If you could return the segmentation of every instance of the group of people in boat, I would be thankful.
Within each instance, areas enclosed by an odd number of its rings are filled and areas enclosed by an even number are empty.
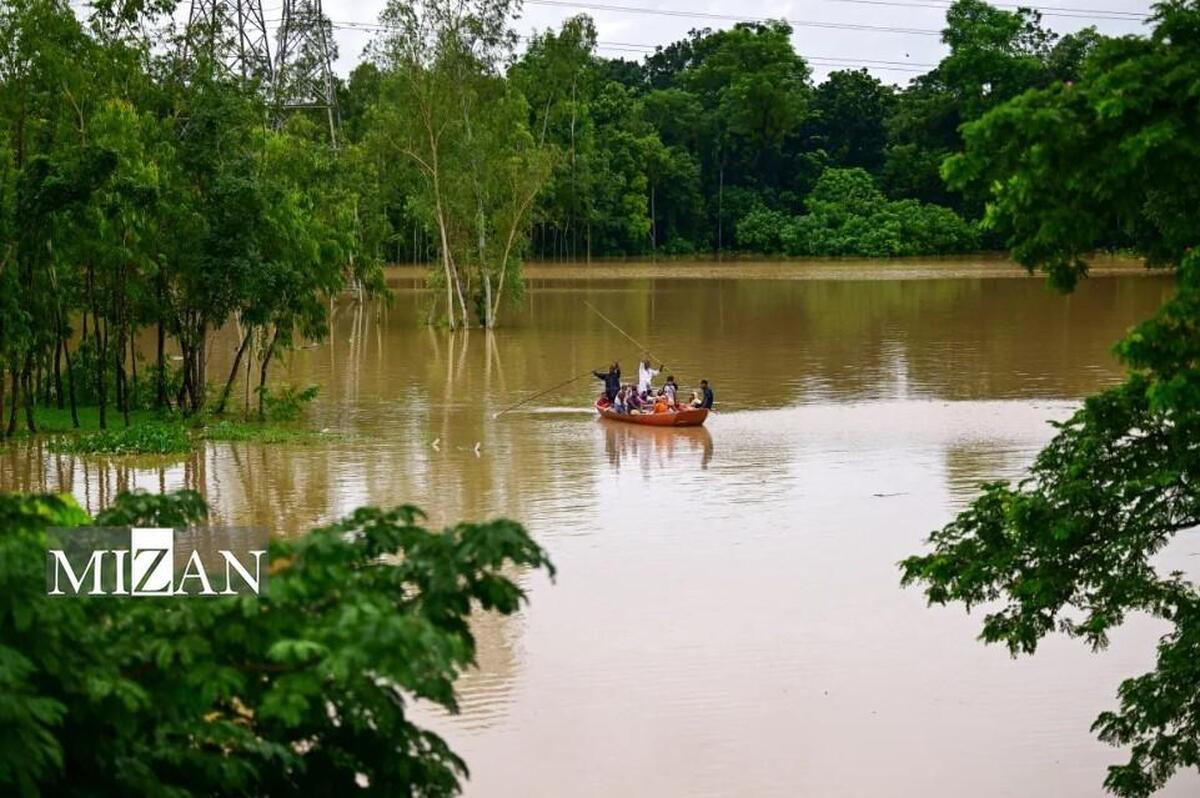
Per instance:
[[[680,395],[680,389],[673,376],[668,375],[663,385],[656,389],[653,385],[653,380],[663,369],[662,365],[657,369],[651,368],[651,362],[647,359],[639,363],[638,384],[622,383],[619,363],[614,362],[607,372],[595,371],[594,376],[604,382],[604,398],[610,408],[618,413],[627,414],[669,413],[687,409],[712,408],[714,399],[713,391],[705,378],[700,381],[698,390],[692,391],[690,397],[685,400]]]

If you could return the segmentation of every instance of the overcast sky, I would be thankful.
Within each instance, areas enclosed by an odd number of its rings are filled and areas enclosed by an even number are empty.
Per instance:
[[[602,56],[639,60],[655,46],[683,38],[691,28],[730,28],[736,20],[703,18],[701,14],[742,18],[787,18],[794,26],[793,44],[804,57],[821,62],[811,64],[817,81],[842,64],[867,67],[882,80],[903,84],[945,55],[937,33],[944,26],[945,0],[887,0],[888,4],[840,0],[599,0],[578,3],[555,0],[527,0],[516,28],[521,35],[559,26],[565,18],[585,12],[595,20]],[[1062,34],[1094,24],[1103,33],[1114,35],[1145,31],[1141,19],[1148,13],[1149,3],[1114,0],[1045,0],[1043,24]],[[337,24],[352,22],[374,23],[384,0],[324,0],[325,13]],[[336,71],[346,75],[358,61],[372,33],[340,27],[335,30],[340,56]],[[928,33],[810,27],[801,23],[832,23],[922,30]],[[267,18],[278,18],[281,0],[263,0]],[[1138,18],[1104,19],[1103,13],[1138,14]],[[611,10],[623,6],[661,13],[645,13]],[[1051,10],[1073,9],[1072,16],[1051,16]]]

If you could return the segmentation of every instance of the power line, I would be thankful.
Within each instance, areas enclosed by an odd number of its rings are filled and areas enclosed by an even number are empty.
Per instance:
[[[707,12],[690,11],[597,3],[580,3],[563,0],[525,0],[526,3],[546,6],[571,8],[699,19],[728,22],[763,22],[777,21],[771,18],[740,16]],[[783,20],[793,27],[807,27],[844,30],[866,31],[912,35],[941,36],[941,30],[851,23],[798,20]]]
[[[1011,10],[1026,10],[1037,11],[1043,16],[1101,19],[1119,21],[1124,20],[1140,22],[1148,18],[1152,12],[1148,10],[1142,11],[1131,11],[1091,8],[1077,8],[1058,6],[1034,6],[1006,3],[990,2],[993,7]],[[836,2],[853,4],[948,10],[953,3],[929,2],[908,2],[904,0],[823,0],[827,2]]]
[[[610,11],[743,22],[767,22],[779,18],[765,17],[749,17],[705,12],[620,5],[595,2],[573,2],[569,0],[524,0],[526,4],[592,10]],[[1041,12],[1045,16],[1118,21],[1141,21],[1148,17],[1150,12],[1144,12],[1056,6],[1033,7],[1007,3],[990,3],[994,6],[1013,10],[1027,8]],[[952,4],[926,0],[823,0],[827,2],[907,8],[924,8],[942,10],[950,8]],[[844,23],[819,23],[785,20],[794,26],[808,26],[839,25]],[[879,26],[867,26],[872,29]]]
[[[819,66],[846,67],[867,67],[884,71],[894,71],[920,73],[937,65],[927,63],[873,59],[856,59],[818,55],[816,56],[803,56],[806,62]],[[596,49],[609,52],[634,54],[645,56],[652,55],[660,46],[637,43],[596,41]],[[392,27],[383,24],[355,21],[331,21],[331,26],[335,29],[355,30],[364,32],[388,30]],[[525,36],[517,36],[520,40],[528,42],[533,37]]]
[[[774,21],[779,18],[743,16],[705,12],[610,4],[598,2],[574,2],[570,0],[524,0],[528,4],[541,6],[652,15],[731,22],[751,22],[762,23]],[[806,27],[847,30],[860,30],[911,35],[941,36],[941,30],[874,25],[862,23],[827,22],[822,21],[783,19],[793,27]],[[1077,13],[1064,7],[1046,7],[1043,13],[1078,19],[1135,22],[1145,18],[1134,12],[1123,12],[1098,9],[1079,9]],[[837,2],[909,8],[926,8],[947,9],[949,5],[903,0],[825,0],[829,2]]]
[[[838,56],[810,55],[801,54],[806,61],[823,62],[841,61],[854,65],[900,66],[918,71],[924,71],[917,68],[932,69],[938,64],[921,62],[886,60],[865,58],[849,58]],[[597,48],[653,54],[659,49],[660,45],[611,41],[596,41]],[[527,41],[532,37],[521,37],[521,39]]]

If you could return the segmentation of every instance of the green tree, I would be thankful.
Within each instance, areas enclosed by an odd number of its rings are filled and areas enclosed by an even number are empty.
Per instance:
[[[824,171],[805,201],[808,213],[796,217],[758,205],[740,216],[737,228],[738,245],[743,249],[770,253],[784,251],[792,255],[819,256],[859,256],[882,257],[939,254],[968,251],[977,247],[976,228],[949,209],[912,200],[889,201],[864,169],[830,169]]]
[[[271,573],[265,595],[161,602],[99,598],[56,599],[45,596],[44,576],[48,526],[75,527],[93,523],[69,498],[0,495],[0,722],[0,788],[7,793],[69,795],[335,794],[360,789],[362,779],[378,794],[438,796],[457,793],[467,768],[440,737],[411,723],[408,707],[418,698],[456,711],[454,680],[475,661],[475,645],[468,621],[474,609],[508,615],[518,610],[526,595],[510,576],[514,569],[552,569],[546,554],[517,523],[501,520],[428,531],[417,508],[360,508],[343,520],[295,539],[271,542]],[[97,525],[181,526],[202,521],[207,510],[198,494],[187,491],[169,495],[123,494],[94,520]]]
[[[723,187],[725,170],[733,166],[742,183],[748,181],[763,186],[779,186],[786,177],[784,143],[799,129],[807,114],[811,94],[808,66],[792,47],[790,26],[781,22],[767,23],[739,23],[729,30],[713,33],[702,42],[703,58],[680,77],[681,84],[699,97],[712,126],[706,133],[709,150],[716,162],[718,193]]]
[[[535,212],[538,228],[535,234],[542,244],[543,254],[553,257],[566,253],[573,257],[581,248],[590,253],[592,224],[598,212],[596,205],[597,174],[601,161],[597,150],[605,145],[598,135],[592,107],[601,84],[595,65],[596,32],[593,21],[584,14],[564,20],[559,32],[550,30],[532,37],[524,54],[509,70],[508,78],[528,101],[530,110],[529,127],[538,144],[553,148],[557,156]]]
[[[931,537],[932,551],[903,562],[904,582],[922,584],[930,602],[986,606],[981,639],[1006,645],[1012,653],[1033,653],[1044,636],[1057,630],[1099,649],[1131,612],[1159,617],[1172,628],[1159,642],[1156,668],[1119,686],[1119,708],[1102,713],[1093,726],[1101,739],[1130,751],[1128,762],[1110,768],[1104,786],[1120,796],[1149,796],[1180,770],[1200,767],[1200,591],[1183,573],[1163,573],[1153,559],[1177,534],[1200,525],[1200,459],[1195,442],[1200,434],[1200,259],[1196,249],[1200,227],[1200,139],[1194,121],[1200,94],[1200,5],[1194,0],[1173,0],[1156,5],[1151,37],[1102,41],[1087,60],[1080,80],[1024,94],[964,127],[966,151],[946,164],[945,174],[953,187],[988,191],[987,224],[1007,238],[1015,258],[1029,268],[1046,270],[1053,285],[1069,290],[1087,271],[1087,255],[1121,229],[1151,265],[1176,268],[1177,292],[1154,317],[1133,329],[1116,350],[1130,371],[1124,383],[1092,397],[1064,424],[1019,484],[990,483],[971,507]]]
[[[813,117],[810,123],[819,144],[828,154],[832,167],[861,167],[875,174],[882,168],[887,137],[885,122],[895,103],[894,90],[869,74],[866,69],[834,71],[815,89],[812,104]]]
[[[1070,70],[1062,67],[1075,43],[1054,55],[1056,36],[1042,27],[1039,13],[1028,9],[1005,11],[980,0],[957,0],[948,10],[941,40],[951,50],[933,71],[916,79],[900,96],[888,123],[890,142],[885,170],[887,189],[892,196],[913,198],[969,210],[976,216],[979,207],[968,207],[959,194],[947,190],[938,173],[943,160],[961,147],[960,125],[978,118],[983,113],[1031,88],[1044,86]]]
[[[509,27],[514,9],[508,0],[482,0],[465,4],[430,0],[418,4],[390,3],[382,14],[387,29],[372,46],[376,58],[386,77],[375,125],[375,142],[384,151],[395,152],[412,165],[419,178],[414,202],[437,233],[441,269],[432,275],[436,287],[445,291],[445,318],[451,328],[471,323],[467,297],[476,307],[479,324],[494,326],[499,310],[492,297],[500,297],[506,280],[520,281],[511,261],[519,255],[532,202],[546,177],[547,155],[525,125],[528,111],[518,90],[498,77],[499,63],[511,53],[515,35]],[[492,190],[495,179],[505,183],[505,190]],[[526,119],[512,112],[523,107]]]

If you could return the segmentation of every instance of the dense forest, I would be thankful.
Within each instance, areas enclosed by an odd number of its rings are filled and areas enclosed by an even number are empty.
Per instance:
[[[863,69],[834,71],[817,85],[785,22],[743,23],[726,30],[693,30],[688,38],[659,48],[640,63],[598,56],[596,27],[586,15],[568,19],[559,30],[534,35],[522,53],[493,66],[528,106],[527,130],[551,155],[552,167],[531,213],[529,247],[534,258],[581,261],[594,256],[669,254],[719,251],[784,252],[795,255],[905,255],[961,252],[1003,245],[995,238],[980,239],[981,200],[947,188],[938,171],[946,156],[961,149],[960,126],[1024,91],[1078,78],[1083,61],[1102,37],[1091,28],[1060,38],[1044,26],[1036,10],[1005,11],[977,0],[959,0],[948,10],[942,39],[950,51],[938,66],[901,89],[884,83]],[[378,107],[389,105],[387,65],[371,59],[355,69],[342,89],[341,108],[349,137],[363,142],[378,128]],[[395,258],[432,256],[437,244],[417,212],[397,227]]]
[[[322,111],[283,112],[267,77],[251,72],[231,73],[211,44],[237,31],[198,31],[174,25],[175,2],[142,0],[96,2],[82,19],[66,1],[15,0],[0,6],[0,275],[0,429],[36,429],[35,405],[69,408],[76,427],[78,405],[98,406],[100,427],[139,408],[193,414],[224,410],[239,379],[246,407],[268,401],[270,366],[290,345],[323,337],[334,294],[382,292],[381,263],[411,261],[430,263],[430,323],[492,327],[521,288],[520,264],[525,257],[575,261],[601,256],[717,251],[882,256],[963,252],[1005,243],[981,228],[982,196],[946,187],[938,169],[961,146],[961,126],[1026,90],[1075,80],[1101,37],[1091,29],[1059,39],[1030,11],[1005,11],[976,0],[960,0],[948,10],[943,38],[950,52],[935,69],[897,90],[861,70],[835,71],[817,86],[783,22],[738,24],[725,31],[699,30],[636,63],[599,57],[593,21],[579,15],[519,46],[513,0],[389,2],[362,62],[338,88],[338,124],[331,130]],[[210,374],[208,355],[213,331],[236,324],[239,344],[229,374]],[[150,358],[135,343],[145,334],[156,342]]]

